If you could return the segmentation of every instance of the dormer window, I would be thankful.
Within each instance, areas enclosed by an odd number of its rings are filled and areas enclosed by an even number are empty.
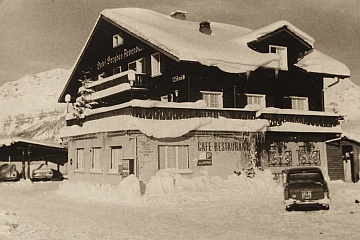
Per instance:
[[[269,52],[272,53],[278,54],[280,57],[279,61],[278,62],[278,66],[275,66],[279,69],[284,70],[288,70],[288,66],[287,51],[287,47],[272,45],[270,45],[269,48]]]
[[[124,38],[120,35],[122,34],[115,34],[113,37],[113,48],[115,48],[123,44],[124,42]]]

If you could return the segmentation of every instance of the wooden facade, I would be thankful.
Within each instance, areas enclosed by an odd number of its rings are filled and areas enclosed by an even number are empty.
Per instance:
[[[360,143],[356,141],[345,138],[341,138],[343,139],[338,139],[334,141],[329,141],[326,145],[328,160],[329,176],[331,180],[343,180],[349,182],[359,182],[359,174],[360,170],[359,165]]]

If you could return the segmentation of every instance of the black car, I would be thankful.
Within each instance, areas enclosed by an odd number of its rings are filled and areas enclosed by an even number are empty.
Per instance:
[[[329,189],[327,184],[322,173],[321,169],[317,167],[297,167],[285,171],[286,175],[284,190],[284,202],[286,206],[286,210],[290,211],[296,208],[305,207],[314,207],[319,208],[325,210],[329,210],[330,206],[330,202]]]
[[[16,166],[15,164],[10,163],[7,163],[0,165],[0,181],[18,181],[20,178],[19,172],[17,171]]]

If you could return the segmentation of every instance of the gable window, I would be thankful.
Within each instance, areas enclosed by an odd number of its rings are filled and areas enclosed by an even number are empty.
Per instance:
[[[135,61],[129,63],[128,66],[128,70],[133,70],[137,73],[142,74],[140,73],[145,73],[145,60],[146,59],[142,58],[140,59],[139,59]]]
[[[221,92],[202,91],[201,91],[202,97],[202,99],[206,101],[208,107],[213,108],[222,108],[223,106],[223,93]]]
[[[100,154],[101,152],[101,148],[99,147],[93,147],[92,150],[91,167],[90,171],[93,172],[101,172],[101,158]]]
[[[78,148],[77,150],[76,148],[76,152],[75,167],[75,171],[84,171],[84,149],[82,148]]]
[[[160,54],[158,53],[156,53],[151,55],[151,74],[153,77],[156,76],[161,75],[160,62]]]
[[[264,108],[266,107],[266,102],[265,95],[261,94],[245,94],[246,96],[248,106],[249,105],[255,105],[253,104],[259,105]]]
[[[269,47],[269,52],[272,53],[278,54],[280,57],[280,59],[278,63],[278,68],[284,70],[288,70],[287,47],[271,45]]]
[[[159,169],[170,169],[168,168],[177,169],[189,169],[189,160],[188,147],[187,145],[179,146],[173,146],[168,145],[166,146],[159,146]]]
[[[298,97],[292,96],[291,98],[290,96],[291,102],[291,107],[292,109],[301,110],[309,110],[308,103],[308,98],[306,97]]]
[[[124,40],[122,36],[120,35],[122,34],[115,34],[113,37],[113,48],[115,48],[123,44],[124,42]]]
[[[109,165],[110,171],[108,172],[118,173],[118,166],[121,165],[122,165],[122,147],[120,146],[113,146],[115,147],[111,147],[111,156]]]

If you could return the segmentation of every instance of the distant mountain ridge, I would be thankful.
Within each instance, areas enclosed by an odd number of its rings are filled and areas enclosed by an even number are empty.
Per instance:
[[[61,140],[58,138],[60,130],[65,125],[65,118],[66,104],[56,102],[65,85],[71,71],[59,68],[33,75],[27,75],[15,81],[5,83],[4,85],[0,86],[0,138],[23,137],[38,140],[46,140],[56,142]],[[353,132],[358,129],[360,134],[360,117],[360,87],[354,83],[349,79],[344,79],[329,88],[325,87],[325,101],[326,111],[335,112],[346,116],[346,120],[343,125],[345,130]],[[324,85],[328,86],[335,81],[330,82]]]
[[[5,83],[0,88],[0,138],[22,137],[40,140],[59,141],[58,137],[59,131],[65,122],[65,115],[66,105],[56,102],[68,78],[71,71],[59,68],[33,75],[27,75],[15,81]]]

